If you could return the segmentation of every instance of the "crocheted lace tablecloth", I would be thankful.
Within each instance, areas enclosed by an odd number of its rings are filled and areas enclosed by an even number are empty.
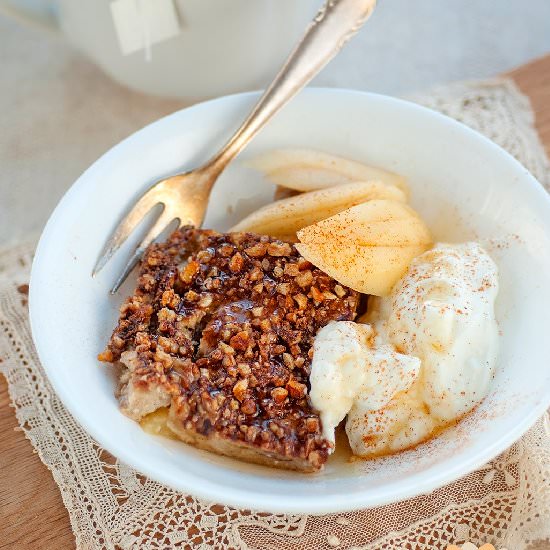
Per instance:
[[[76,423],[52,389],[36,354],[31,338],[26,301],[16,287],[28,282],[35,242],[27,242],[0,253],[0,369],[7,379],[18,422],[56,481],[68,510],[78,549],[114,549],[225,548],[288,550],[333,548],[375,550],[404,548],[411,550],[445,549],[448,544],[492,542],[498,549],[525,550],[537,539],[550,539],[550,418],[547,414],[519,441],[503,454],[480,469],[429,495],[369,510],[335,515],[317,516],[256,513],[201,501],[146,478],[106,453]],[[497,142],[517,158],[547,187],[550,182],[549,164],[533,126],[533,116],[528,100],[507,80],[458,84],[436,89],[414,100],[462,121]]]

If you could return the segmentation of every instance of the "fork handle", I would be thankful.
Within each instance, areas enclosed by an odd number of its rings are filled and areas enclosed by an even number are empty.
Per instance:
[[[264,125],[318,73],[340,50],[349,39],[356,33],[371,14],[376,4],[376,0],[327,0],[309,25],[303,37],[292,52],[283,66],[244,122],[217,155],[201,168],[212,186],[215,180],[231,160],[239,154]]]

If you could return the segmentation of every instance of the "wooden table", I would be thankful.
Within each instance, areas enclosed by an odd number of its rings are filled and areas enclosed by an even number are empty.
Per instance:
[[[14,431],[18,424],[10,407],[5,379],[0,376],[0,549],[21,550],[29,549],[54,550],[74,548],[74,541],[67,512],[63,505],[59,492],[49,472],[36,455],[21,431]],[[509,73],[523,92],[530,97],[536,114],[536,125],[550,157],[550,55],[516,69]]]

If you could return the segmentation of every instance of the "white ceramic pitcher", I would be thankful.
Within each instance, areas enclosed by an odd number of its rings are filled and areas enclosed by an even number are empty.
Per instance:
[[[240,91],[265,87],[272,78],[320,4],[320,0],[174,0],[181,31],[176,35],[152,46],[149,61],[143,50],[123,56],[111,12],[111,0],[0,0],[0,9],[21,19],[62,34],[115,80],[133,89],[152,94],[190,99],[206,98]]]

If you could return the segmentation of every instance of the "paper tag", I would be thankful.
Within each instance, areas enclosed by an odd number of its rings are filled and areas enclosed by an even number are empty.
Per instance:
[[[173,0],[114,0],[110,5],[112,15],[115,28],[122,54],[127,55],[135,52],[144,49],[147,61],[151,59],[151,46],[179,34],[180,30],[180,24]]]

